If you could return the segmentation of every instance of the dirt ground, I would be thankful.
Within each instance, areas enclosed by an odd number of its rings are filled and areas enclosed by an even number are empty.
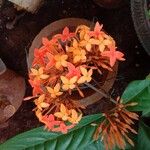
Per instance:
[[[121,8],[109,10],[102,8],[97,5],[91,0],[50,0],[52,1],[47,1],[45,5],[39,10],[37,14],[33,14],[21,12],[17,12],[14,8],[11,3],[6,3],[0,11],[0,56],[6,64],[8,68],[13,70],[22,76],[27,80],[27,71],[26,54],[34,38],[39,32],[42,28],[54,21],[60,19],[70,17],[74,17],[83,18],[87,19],[91,21],[98,21],[104,24],[104,29],[116,40],[118,47],[121,51],[125,53],[126,61],[120,63],[119,67],[119,71],[114,86],[111,91],[111,95],[121,95],[121,94],[129,82],[133,80],[142,79],[150,72],[150,64],[149,62],[150,58],[145,51],[138,40],[135,32],[131,16],[130,7],[128,3],[121,7]],[[32,110],[34,106],[32,102],[24,102],[20,108],[17,112],[8,122],[8,126],[0,129],[0,143],[4,142],[7,139],[17,134],[35,127],[40,126],[40,124],[36,118]],[[90,114],[98,112],[104,106],[99,103],[88,107],[88,113],[86,110],[84,114]],[[27,85],[26,96],[31,95],[31,88],[26,81]],[[15,17],[21,15],[21,16],[14,25],[14,27],[10,26]]]

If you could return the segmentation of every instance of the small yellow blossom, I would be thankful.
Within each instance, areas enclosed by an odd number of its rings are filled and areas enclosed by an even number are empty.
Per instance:
[[[46,79],[50,76],[45,74],[44,73],[43,67],[42,67],[38,69],[31,68],[31,74],[29,75],[34,76],[35,76],[35,79],[38,80],[42,79]]]
[[[83,76],[81,76],[77,82],[77,83],[81,84],[86,82],[90,82],[92,78],[91,75],[92,77],[93,71],[91,68],[88,72],[87,69],[83,68],[85,67],[80,67],[81,72]]]
[[[68,121],[74,124],[78,124],[82,117],[82,115],[81,113],[78,117],[78,113],[75,111],[77,110],[71,109],[71,117],[68,118]]]
[[[80,40],[83,40],[86,33],[87,34],[90,30],[90,28],[84,25],[81,25],[77,27],[76,32],[76,33],[80,32],[79,33]]]
[[[95,44],[99,46],[99,50],[102,52],[105,50],[106,46],[111,45],[113,41],[113,39],[109,36],[105,34],[106,35],[100,36],[99,36],[97,41],[99,41]]]
[[[57,98],[55,97],[59,96],[63,94],[63,92],[60,92],[60,85],[61,84],[57,83],[54,88],[54,89],[50,87],[47,87],[48,92],[50,93],[52,98]]]
[[[44,103],[45,98],[45,94],[44,94],[40,95],[40,97],[38,99],[34,100],[35,104],[36,104],[38,109],[41,110],[43,109],[41,108],[45,108],[49,107],[49,104],[45,102]]]
[[[68,57],[67,55],[55,55],[54,58],[56,62],[55,66],[56,66],[57,69],[61,69],[59,68],[61,67],[64,66],[62,67],[67,67],[67,61],[65,61],[69,58]]]
[[[55,116],[58,118],[62,119],[63,121],[67,121],[69,117],[70,113],[68,109],[66,108],[64,104],[61,104],[60,107],[60,112],[58,112],[54,113],[54,117]]]
[[[73,52],[74,58],[73,59],[73,63],[76,63],[81,61],[82,62],[86,62],[86,51],[82,49],[77,49]]]
[[[77,76],[72,77],[71,79],[66,78],[65,76],[61,76],[61,79],[63,83],[62,89],[66,91],[66,90],[73,89],[77,86],[75,84],[77,81]]]
[[[79,44],[81,47],[85,47],[87,51],[91,51],[92,45],[93,45],[97,44],[97,40],[93,39],[95,38],[90,38],[90,37],[87,33],[84,37],[84,38]]]
[[[79,45],[76,39],[75,40],[74,38],[71,46],[66,46],[66,51],[69,52],[73,52],[77,50],[75,49],[79,49]]]

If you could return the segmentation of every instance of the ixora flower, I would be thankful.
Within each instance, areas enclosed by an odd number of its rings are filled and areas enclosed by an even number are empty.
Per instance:
[[[52,98],[57,98],[55,97],[59,96],[63,94],[63,92],[60,92],[60,84],[58,82],[55,87],[54,88],[54,89],[50,87],[47,87],[48,92],[50,93]]]
[[[54,58],[56,62],[55,66],[56,66],[57,69],[60,69],[61,66],[66,67],[67,65],[67,61],[66,61],[68,57],[67,55],[55,55]]]
[[[70,33],[69,30],[69,28],[67,27],[65,27],[62,33],[63,34],[58,34],[53,37],[60,39],[59,38],[64,42],[69,39],[75,35],[74,33]]]
[[[68,27],[65,27],[62,33],[54,35],[51,39],[44,37],[42,39],[42,46],[34,51],[34,58],[31,69],[29,73],[29,82],[33,88],[33,94],[30,98],[35,98],[34,102],[36,106],[35,111],[36,116],[38,117],[39,121],[45,124],[46,128],[50,131],[60,132],[65,133],[79,123],[82,118],[82,110],[80,102],[76,101],[76,104],[72,97],[74,91],[78,91],[80,97],[84,97],[86,96],[80,87],[84,87],[80,84],[88,84],[92,81],[94,70],[100,73],[100,79],[103,73],[101,70],[103,70],[106,72],[113,71],[113,67],[117,60],[124,61],[123,54],[116,49],[115,40],[109,35],[104,32],[101,25],[97,22],[93,30],[87,26],[83,25],[78,26],[74,32],[70,32]]]
[[[132,127],[134,124],[133,120],[138,120],[139,118],[137,114],[129,111],[125,108],[129,106],[134,106],[138,104],[136,103],[122,104],[119,98],[117,101],[116,107],[114,108],[110,111],[104,114],[105,119],[103,121],[99,126],[96,131],[94,135],[94,139],[97,140],[99,136],[100,135],[101,135],[101,139],[104,143],[106,150],[111,150],[116,146],[117,146],[121,149],[125,149],[126,145],[125,141],[126,141],[133,146],[134,146],[134,144],[128,134],[131,132],[135,134],[137,134],[137,133]]]
[[[43,93],[38,99],[34,100],[35,104],[36,104],[38,109],[41,110],[44,108],[46,108],[50,105],[48,103],[44,102],[45,98],[45,95]]]
[[[38,69],[31,68],[31,74],[30,75],[35,77],[36,80],[45,79],[46,79],[50,76],[46,74],[44,74],[43,68],[42,67]]]
[[[110,66],[114,66],[115,63],[117,59],[120,60],[124,61],[126,59],[123,58],[124,54],[118,51],[116,51],[116,48],[114,44],[110,44],[112,45],[109,45],[109,51],[105,51],[101,53],[103,54],[100,55],[104,56],[109,57],[110,61]]]
[[[92,77],[91,77],[93,73],[93,71],[91,68],[88,72],[87,69],[83,68],[85,67],[80,67],[81,72],[83,76],[80,77],[78,81],[79,85],[80,84],[87,82],[90,82],[92,79]]]
[[[75,88],[76,87],[75,83],[77,82],[77,76],[72,77],[71,79],[68,79],[64,76],[62,76],[60,77],[63,83],[62,88],[62,89],[66,91],[67,90],[71,89],[71,90]]]

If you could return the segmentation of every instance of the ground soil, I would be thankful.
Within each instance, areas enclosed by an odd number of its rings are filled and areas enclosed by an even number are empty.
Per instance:
[[[150,64],[149,62],[150,58],[145,51],[137,38],[134,28],[131,16],[130,7],[128,3],[121,7],[122,8],[108,10],[100,7],[91,0],[51,0],[46,3],[37,13],[38,14],[33,14],[21,12],[17,12],[11,4],[7,2],[0,10],[0,56],[6,64],[8,68],[13,70],[17,73],[24,77],[27,81],[27,69],[26,54],[27,53],[32,41],[42,28],[54,21],[62,18],[73,17],[85,18],[91,21],[98,21],[104,24],[104,29],[116,40],[118,47],[121,51],[125,53],[126,61],[119,64],[119,70],[114,86],[111,91],[111,95],[116,96],[121,94],[129,82],[133,80],[142,79],[150,72]],[[23,102],[22,105],[15,115],[8,121],[8,126],[0,129],[0,143],[4,142],[7,139],[17,134],[35,127],[40,126],[40,124],[36,118],[32,110],[34,106],[32,102]],[[106,102],[104,101],[102,106],[100,101],[96,104],[88,107],[88,111],[83,112],[86,114],[90,114],[95,113],[101,110],[105,106]],[[22,16],[16,23],[12,29],[7,29],[9,24],[13,21],[15,17],[20,15],[21,13]],[[26,81],[27,85],[26,96],[31,95],[31,89],[28,83]]]

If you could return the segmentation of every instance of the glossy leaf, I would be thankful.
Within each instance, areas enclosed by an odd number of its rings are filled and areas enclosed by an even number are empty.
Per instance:
[[[145,80],[134,81],[130,83],[124,92],[122,96],[123,102],[124,103],[132,102],[136,102],[139,104],[135,106],[130,108],[129,109],[133,111],[142,111],[144,116],[145,113],[145,115],[149,114],[150,110],[150,81],[149,79],[145,79]]]
[[[82,149],[86,146],[90,145],[93,141],[93,134],[96,128],[96,127],[91,125],[91,123],[100,120],[101,117],[102,119],[102,115],[100,114],[95,114],[97,115],[92,115],[84,117],[76,127],[71,130],[70,130],[68,134],[64,134],[49,132],[45,130],[43,130],[43,127],[37,128],[34,129],[21,134],[14,137],[15,138],[10,139],[4,143],[0,145],[0,149],[7,150],[25,150],[23,149],[30,150],[56,150],[63,149],[61,150],[69,149],[74,150],[78,149]]]

